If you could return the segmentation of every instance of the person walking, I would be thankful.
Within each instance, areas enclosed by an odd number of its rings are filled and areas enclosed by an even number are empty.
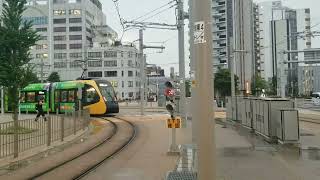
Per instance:
[[[43,99],[40,99],[36,105],[36,107],[37,115],[35,121],[37,122],[38,119],[41,115],[44,119],[45,122],[46,120],[45,113],[44,113],[42,105],[43,105]]]

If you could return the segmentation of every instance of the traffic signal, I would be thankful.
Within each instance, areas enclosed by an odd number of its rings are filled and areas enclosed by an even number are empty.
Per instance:
[[[167,81],[166,83],[165,81],[165,86],[166,86],[164,94],[166,97],[166,108],[170,114],[172,119],[173,117],[174,119],[175,114],[174,116],[176,109],[174,100],[175,95],[175,91],[173,85],[173,83],[169,81]]]

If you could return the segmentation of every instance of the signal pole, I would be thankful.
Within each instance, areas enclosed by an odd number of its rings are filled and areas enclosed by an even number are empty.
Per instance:
[[[215,127],[213,105],[213,91],[212,54],[212,30],[211,7],[211,0],[196,0],[194,3],[193,12],[192,12],[194,23],[193,22],[194,34],[194,44],[190,45],[194,47],[194,56],[196,60],[195,86],[195,96],[196,94],[195,103],[197,108],[193,118],[197,119],[198,124],[196,125],[198,137],[196,138],[198,151],[198,180],[216,180],[215,145],[215,139],[214,135]]]
[[[179,49],[179,68],[180,88],[180,93],[179,110],[182,121],[182,126],[185,127],[186,127],[186,115],[185,111],[186,101],[185,80],[185,60],[184,41],[184,20],[186,16],[185,17],[184,9],[183,0],[179,0],[177,1],[178,17],[178,22],[177,26],[178,32],[178,37],[179,45],[178,43]]]

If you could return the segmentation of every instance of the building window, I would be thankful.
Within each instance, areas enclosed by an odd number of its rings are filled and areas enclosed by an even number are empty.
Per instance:
[[[81,67],[81,63],[82,62],[74,61],[70,63],[70,68],[80,68]]]
[[[122,73],[122,78],[124,75],[124,71],[122,71],[121,75]]]
[[[40,36],[40,40],[47,40],[47,36]]]
[[[124,88],[124,81],[122,81],[122,88]]]
[[[124,98],[124,92],[122,92],[122,98]]]
[[[69,40],[82,40],[82,35],[70,35],[69,38]]]
[[[54,53],[54,59],[63,59],[67,58],[67,53]]]
[[[66,13],[66,11],[64,10],[54,10],[53,13],[55,15],[65,15]]]
[[[117,77],[117,71],[105,71],[104,74],[105,77]]]
[[[133,92],[129,92],[128,95],[131,99],[133,96]]]
[[[48,47],[48,45],[46,44],[42,44],[40,45],[36,45],[36,50],[38,50],[47,49]]]
[[[70,53],[70,56],[69,54],[70,58],[82,58],[82,53],[78,52],[80,53]]]
[[[53,19],[53,24],[65,24],[66,22],[66,18],[62,18],[58,19]]]
[[[88,33],[92,33],[92,30],[90,28],[86,28],[86,30]]]
[[[48,24],[48,18],[46,16],[43,16],[39,17],[22,17],[22,21],[23,23],[26,22],[31,22],[33,26],[34,25],[43,25]]]
[[[88,52],[88,57],[91,58],[102,58],[102,53],[100,52]]]
[[[91,20],[86,19],[86,23],[90,26],[93,24],[89,21]]]
[[[66,32],[66,27],[54,27],[54,32]]]
[[[136,81],[136,87],[139,87],[139,83],[140,82]]]
[[[82,27],[80,26],[76,26],[78,27],[69,27],[69,31],[71,32],[82,31]]]
[[[88,76],[91,77],[102,77],[102,71],[91,71],[93,72],[88,72]]]
[[[118,87],[118,82],[116,81],[110,81],[110,83],[111,83],[113,87]]]
[[[128,58],[132,58],[133,54],[133,52],[128,52]]]
[[[117,51],[104,51],[104,57],[117,57]]]
[[[54,36],[54,41],[66,41],[66,36]]]
[[[47,28],[36,28],[36,31],[39,32],[47,32]]]
[[[111,61],[104,61],[104,66],[107,67],[117,67],[117,61],[115,60]]]
[[[54,62],[54,68],[67,68],[67,63],[65,62]]]
[[[128,81],[128,87],[133,87],[133,81]]]
[[[71,9],[70,11],[69,9],[69,14],[72,15],[81,15],[81,10],[79,9]]]
[[[69,23],[81,23],[82,21],[82,19],[80,18],[69,18]]]
[[[128,71],[128,77],[132,77],[133,75],[133,71]]]
[[[71,49],[81,49],[82,48],[82,44],[70,44],[69,47]]]
[[[67,48],[66,44],[54,44],[54,48],[55,50],[59,50],[66,49]]]
[[[88,61],[88,66],[91,67],[102,67],[102,61]]]
[[[128,66],[131,67],[133,66],[132,60],[128,60]]]

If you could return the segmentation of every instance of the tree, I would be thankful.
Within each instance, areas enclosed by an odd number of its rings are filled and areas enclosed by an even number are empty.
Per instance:
[[[47,79],[48,82],[60,82],[60,77],[58,73],[59,72],[52,72]]]
[[[262,90],[263,89],[267,90],[268,86],[267,80],[266,82],[260,75],[256,75],[254,79],[255,80],[253,84],[252,82],[252,89],[255,95],[258,95]]]
[[[273,77],[272,78],[270,82],[269,80],[269,85],[268,92],[266,92],[270,95],[277,95],[277,77],[275,76]]]
[[[26,9],[25,5],[27,0],[4,0],[6,1],[3,5],[3,13],[0,19],[0,86],[5,86],[8,90],[8,95],[11,100],[10,104],[9,104],[12,108],[14,113],[13,118],[15,123],[15,127],[17,127],[18,121],[18,103],[19,99],[18,94],[20,89],[26,85],[31,81],[35,80],[32,66],[28,65],[31,59],[29,50],[31,46],[34,46],[36,42],[40,39],[36,32],[32,28],[32,22],[24,21],[22,19],[22,14]]]
[[[219,68],[217,73],[215,74],[214,83],[214,90],[219,93],[222,97],[229,96],[231,95],[231,74],[229,69],[223,69]],[[238,88],[238,78],[235,74],[235,86],[237,90]]]

